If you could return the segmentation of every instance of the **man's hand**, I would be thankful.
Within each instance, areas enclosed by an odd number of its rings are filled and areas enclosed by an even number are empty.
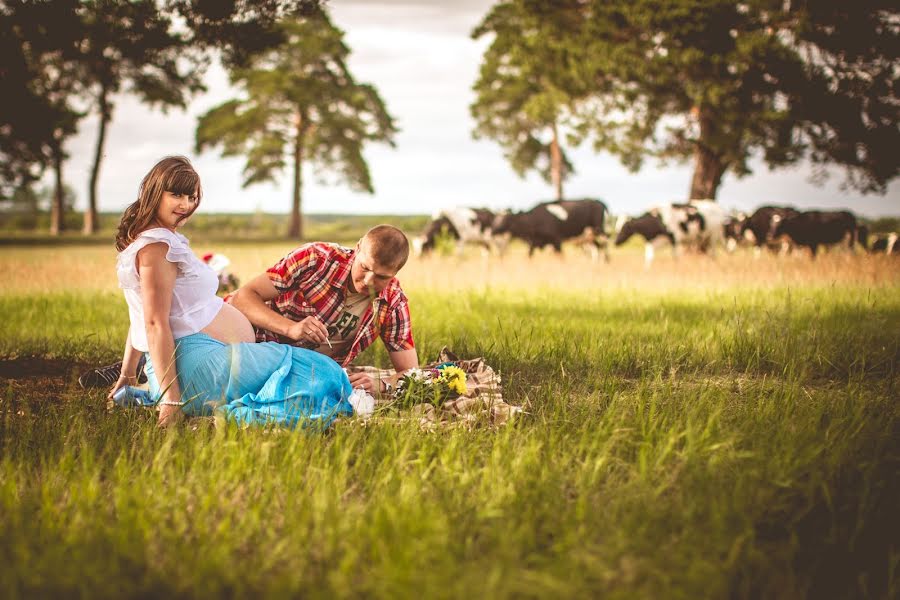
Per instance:
[[[366,373],[358,372],[347,375],[353,388],[363,388],[368,393],[373,396],[376,396],[380,394],[382,390],[382,385],[380,380]]]
[[[315,316],[310,316],[298,322],[295,322],[288,328],[287,335],[290,339],[297,341],[309,341],[318,344],[325,343],[328,338],[328,331],[326,326]]]

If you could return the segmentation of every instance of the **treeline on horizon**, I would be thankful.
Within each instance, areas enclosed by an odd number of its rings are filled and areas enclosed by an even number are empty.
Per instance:
[[[112,243],[121,216],[121,212],[99,212],[94,234],[85,237],[79,230],[83,217],[82,212],[68,211],[65,215],[65,237],[48,235],[50,212],[20,213],[0,212],[0,242],[17,243],[30,241],[41,242],[63,239],[73,241],[88,240],[92,243]],[[198,213],[193,215],[186,226],[189,237],[210,240],[243,240],[252,241],[284,239],[284,225],[287,213]],[[390,223],[402,229],[411,237],[418,234],[430,219],[429,215],[367,214],[340,214],[306,213],[304,219],[308,239],[345,243],[354,242],[373,226],[384,223]],[[895,221],[900,224],[900,217]]]
[[[199,213],[192,216],[187,226],[190,238],[203,240],[262,241],[283,239],[286,213]],[[308,239],[328,241],[349,244],[360,238],[371,227],[384,223],[395,225],[411,237],[420,234],[432,216],[421,214],[340,214],[306,213],[304,217]],[[45,211],[36,213],[16,213],[0,212],[0,244],[5,242],[14,244],[31,242],[42,243],[63,239],[58,236],[51,237],[47,235],[50,213]],[[89,240],[93,243],[111,243],[122,213],[116,212],[98,213],[97,230],[92,236],[65,236],[68,241]],[[869,218],[857,216],[859,222],[865,224],[871,233],[882,234],[900,231],[900,216],[888,216]],[[70,211],[65,214],[67,229],[73,232],[77,231],[83,216],[80,212]]]
[[[830,164],[845,168],[847,189],[882,195],[900,170],[898,116],[900,109],[900,6],[884,0],[848,4],[842,0],[776,2],[771,0],[503,0],[493,5],[472,32],[472,38],[489,40],[473,90],[474,137],[495,140],[519,177],[535,171],[549,183],[557,200],[564,198],[564,182],[576,172],[568,152],[582,144],[614,155],[635,172],[648,160],[694,164],[688,198],[715,198],[724,176],[751,176],[750,159],[759,158],[772,169],[807,160],[821,180]],[[114,121],[116,100],[123,94],[135,95],[151,109],[184,109],[203,88],[207,66],[220,59],[239,95],[205,112],[197,122],[194,152],[216,149],[224,156],[244,156],[244,187],[290,175],[293,181],[287,235],[303,239],[302,186],[305,163],[357,191],[375,192],[362,149],[370,143],[395,144],[396,122],[373,84],[357,81],[346,65],[350,50],[323,3],[315,0],[238,0],[231,2],[196,0],[0,0],[0,203],[34,205],[34,185],[46,174],[53,175],[48,230],[52,235],[73,227],[89,234],[98,231],[98,183],[107,129]],[[89,115],[99,122],[86,209],[79,224],[69,216],[71,182],[65,178],[66,142]]]

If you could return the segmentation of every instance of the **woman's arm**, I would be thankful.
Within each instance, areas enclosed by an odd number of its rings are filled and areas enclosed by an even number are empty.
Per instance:
[[[117,381],[112,387],[107,397],[111,399],[116,392],[121,388],[127,385],[133,385],[137,383],[137,375],[135,374],[141,353],[132,346],[130,339],[130,330],[126,340],[123,356],[121,373]]]
[[[173,290],[177,273],[177,266],[165,259],[169,247],[164,243],[154,243],[146,246],[139,251],[136,259],[138,272],[141,280],[141,290],[145,327],[151,361],[162,392],[162,403],[159,418],[159,425],[164,426],[174,423],[183,416],[179,406],[181,399],[181,392],[177,376],[174,342],[169,320]]]

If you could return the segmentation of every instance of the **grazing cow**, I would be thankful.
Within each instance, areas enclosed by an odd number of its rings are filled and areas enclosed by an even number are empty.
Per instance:
[[[731,216],[727,217],[723,227],[723,234],[726,246],[726,250],[730,253],[734,252],[738,246],[749,241],[747,236],[743,231],[743,225],[747,218],[747,215],[743,213],[738,213]]]
[[[608,239],[605,230],[605,224],[607,209],[603,202],[591,199],[579,199],[566,201],[544,202],[527,211],[516,213],[498,214],[494,221],[493,233],[502,249],[512,236],[518,238],[529,244],[529,257],[536,249],[551,245],[557,253],[561,252],[561,242],[568,240],[579,242],[590,250],[592,256],[595,260],[599,249],[603,249],[606,262],[609,261]]]
[[[814,259],[819,246],[836,244],[846,241],[851,249],[857,241],[865,247],[866,243],[864,230],[859,229],[855,215],[848,211],[806,211],[786,217],[776,224],[773,236],[776,239],[787,235],[796,245],[808,247]]]
[[[641,235],[645,240],[645,264],[648,268],[653,260],[655,247],[667,242],[672,245],[673,256],[678,257],[681,247],[693,247],[714,255],[718,246],[723,243],[726,217],[724,211],[714,200],[692,200],[686,204],[668,204],[655,207],[640,217],[627,221],[620,229],[615,242],[617,246],[624,244],[633,234]]]
[[[898,238],[898,233],[890,233],[888,234],[880,234],[876,235],[871,246],[870,251],[873,253],[882,253],[888,255],[896,255],[900,256],[900,244],[897,244]]]
[[[443,231],[457,241],[457,253],[461,254],[464,244],[476,244],[490,252],[492,246],[493,236],[491,228],[496,215],[491,210],[457,207],[443,210],[435,214],[421,235],[413,239],[413,246],[416,256],[432,251],[435,245],[436,239]]]
[[[659,215],[648,212],[638,217],[626,221],[619,229],[615,242],[616,246],[622,245],[635,234],[642,236],[645,240],[645,266],[649,268],[654,256],[654,247],[669,242],[674,249],[677,243],[673,234],[664,224]]]
[[[798,214],[797,210],[791,207],[763,206],[758,209],[744,221],[741,230],[742,234],[748,237],[752,236],[758,255],[762,248],[766,247],[773,251],[784,253],[790,251],[790,244],[786,240],[776,241],[774,233],[776,228],[783,219]]]

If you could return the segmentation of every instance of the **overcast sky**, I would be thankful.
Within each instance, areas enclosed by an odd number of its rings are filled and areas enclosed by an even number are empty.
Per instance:
[[[493,141],[472,139],[473,122],[468,108],[474,98],[472,89],[487,40],[472,41],[469,34],[493,3],[486,0],[422,1],[330,0],[329,5],[334,23],[346,32],[345,40],[352,52],[348,65],[358,81],[375,84],[400,129],[395,148],[371,144],[365,152],[375,186],[375,195],[354,193],[342,184],[320,184],[308,164],[304,173],[303,208],[310,213],[428,213],[451,205],[524,208],[552,197],[552,187],[534,174],[520,180],[504,160],[501,148]],[[195,156],[193,142],[197,116],[233,96],[223,69],[212,68],[207,77],[208,92],[194,100],[187,111],[156,112],[126,96],[117,98],[114,119],[109,128],[99,187],[101,211],[119,211],[135,198],[139,181],[156,160],[167,154],[184,154],[192,158],[202,178],[204,193],[202,212],[289,211],[292,175],[284,173],[277,185],[264,184],[241,188],[242,159],[222,159],[214,149]],[[810,184],[810,165],[772,172],[758,163],[754,174],[739,181],[727,174],[717,196],[724,207],[751,210],[761,204],[791,204],[806,208],[846,207],[867,216],[900,215],[900,182],[894,182],[884,197],[840,191],[843,176],[837,169],[823,188]],[[592,152],[587,144],[571,153],[577,173],[565,184],[565,196],[602,198],[614,213],[641,213],[648,205],[686,198],[692,171],[690,165],[663,167],[648,162],[639,173],[628,173],[613,156]],[[72,157],[65,166],[65,179],[77,192],[79,209],[85,205],[90,164],[96,137],[96,118],[84,119],[80,131],[66,146]]]

